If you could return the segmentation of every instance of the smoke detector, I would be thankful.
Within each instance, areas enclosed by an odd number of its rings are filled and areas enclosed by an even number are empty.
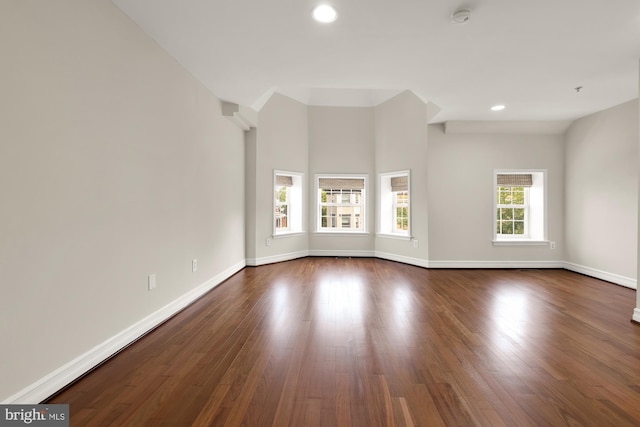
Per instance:
[[[471,11],[468,9],[458,9],[451,15],[451,19],[453,23],[459,24],[463,24],[468,22],[470,19]]]

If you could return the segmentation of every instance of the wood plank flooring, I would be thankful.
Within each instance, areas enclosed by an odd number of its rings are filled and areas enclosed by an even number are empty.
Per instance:
[[[640,426],[640,325],[629,322],[635,304],[635,291],[563,270],[429,270],[379,259],[309,258],[242,270],[182,312],[53,398],[48,402],[70,404],[72,426],[487,426]]]

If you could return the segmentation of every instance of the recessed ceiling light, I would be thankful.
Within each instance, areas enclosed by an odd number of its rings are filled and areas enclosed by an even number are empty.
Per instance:
[[[506,108],[505,105],[496,105],[490,108],[492,109],[490,110],[495,111],[500,111],[505,109]]]
[[[313,11],[313,16],[316,21],[323,23],[330,23],[334,22],[337,18],[337,13],[336,9],[329,5],[323,4],[325,5],[320,5],[316,7]]]

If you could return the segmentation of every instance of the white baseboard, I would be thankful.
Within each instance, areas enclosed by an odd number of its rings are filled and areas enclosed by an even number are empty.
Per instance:
[[[403,256],[399,255],[377,251],[375,253],[375,257],[378,258],[394,261],[416,266],[425,268],[429,268],[429,261],[422,259],[410,257]]]
[[[633,314],[632,319],[636,322],[640,323],[640,308],[635,308]]]
[[[348,250],[309,250],[309,256],[317,256],[324,257],[322,256],[331,257],[375,257],[375,251],[371,251],[365,250],[366,251]]]
[[[2,404],[37,404],[60,390],[132,343],[148,332],[174,315],[224,281],[245,267],[246,261],[242,260],[216,276],[124,330],[69,362],[32,384],[2,402]]]
[[[568,262],[564,262],[564,267],[565,269],[589,276],[610,282],[619,285],[633,289],[637,289],[637,280],[627,277],[615,274],[580,265]]]
[[[428,268],[472,269],[545,269],[562,268],[564,267],[564,263],[560,261],[466,261],[436,260],[432,260],[428,261]]]
[[[309,251],[301,251],[259,258],[249,258],[245,261],[247,266],[257,266],[280,262],[292,260],[309,256]]]

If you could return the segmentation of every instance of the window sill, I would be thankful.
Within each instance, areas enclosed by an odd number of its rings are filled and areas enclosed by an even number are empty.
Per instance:
[[[276,239],[280,238],[295,237],[304,235],[307,233],[304,231],[297,231],[293,232],[284,232],[272,235],[272,238]]]
[[[493,240],[493,246],[544,246],[549,244],[549,241],[545,240],[527,240],[524,239],[520,240]]]
[[[376,237],[393,239],[400,240],[412,240],[413,238],[412,236],[406,235],[387,233],[376,233]]]
[[[371,234],[367,232],[359,232],[347,231],[343,232],[335,231],[316,231],[313,235],[320,236],[367,236]]]

